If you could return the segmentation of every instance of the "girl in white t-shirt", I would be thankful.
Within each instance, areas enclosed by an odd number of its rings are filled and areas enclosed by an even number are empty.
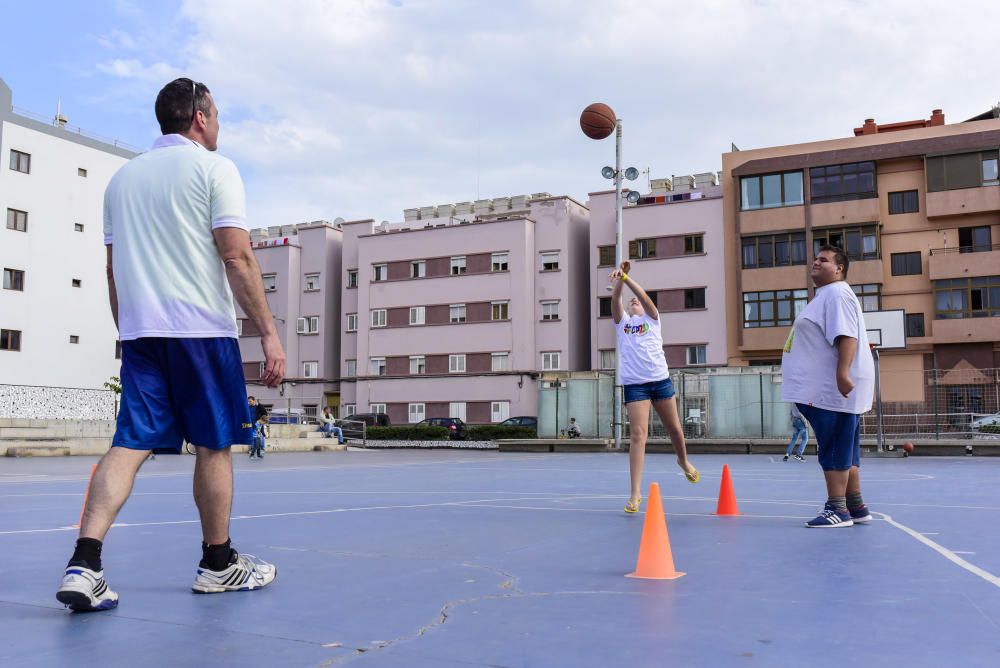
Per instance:
[[[624,512],[637,513],[641,502],[641,487],[645,448],[648,432],[650,405],[655,409],[668,434],[677,454],[677,462],[690,482],[697,483],[701,475],[688,460],[685,440],[678,415],[675,393],[664,354],[658,310],[642,287],[629,276],[630,262],[625,261],[609,275],[613,282],[612,309],[618,342],[620,371],[630,428],[630,465],[631,493]],[[629,301],[627,309],[623,306],[621,296],[623,285],[627,285],[635,296]]]

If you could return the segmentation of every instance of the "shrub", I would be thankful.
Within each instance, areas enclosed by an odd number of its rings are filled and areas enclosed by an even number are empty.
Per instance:
[[[449,440],[450,430],[439,426],[390,426],[388,427],[367,427],[367,438],[371,440]]]
[[[536,429],[532,427],[520,426],[478,425],[471,425],[467,427],[466,436],[466,440],[483,441],[491,441],[501,439],[529,439],[536,438]]]
[[[981,433],[996,434],[1000,434],[1000,425],[987,425],[982,427],[977,430]]]

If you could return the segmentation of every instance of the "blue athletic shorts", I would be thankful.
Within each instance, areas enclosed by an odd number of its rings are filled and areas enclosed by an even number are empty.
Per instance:
[[[648,400],[655,401],[672,398],[675,394],[672,381],[669,377],[663,380],[637,384],[628,384],[624,385],[624,402],[627,404],[635,401]]]
[[[195,445],[215,449],[223,449],[235,444],[251,445],[254,431],[247,399],[245,382],[238,344],[236,338],[166,338],[150,337],[122,342],[122,386],[121,405],[112,445],[139,450],[163,449],[180,451],[184,440]]]
[[[812,426],[817,442],[818,460],[823,470],[847,470],[854,466],[860,466],[860,415],[833,411],[802,404],[796,404],[802,414]]]

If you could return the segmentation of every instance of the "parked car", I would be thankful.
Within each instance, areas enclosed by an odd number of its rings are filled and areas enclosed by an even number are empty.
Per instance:
[[[517,416],[515,417],[511,417],[498,424],[501,426],[523,426],[537,429],[537,416]]]
[[[464,440],[466,436],[466,424],[459,418],[447,417],[449,418],[428,418],[419,422],[416,426],[438,426],[447,428],[450,432],[449,436],[450,440]]]
[[[386,427],[391,426],[391,422],[387,413],[362,413],[345,417],[338,421],[337,425],[341,427],[345,438],[352,439],[359,439],[363,438],[363,431],[360,423],[364,423],[368,427],[378,426],[379,427]]]
[[[970,425],[973,430],[979,431],[986,427],[1000,427],[1000,412],[990,415],[986,415],[974,420],[972,420]]]

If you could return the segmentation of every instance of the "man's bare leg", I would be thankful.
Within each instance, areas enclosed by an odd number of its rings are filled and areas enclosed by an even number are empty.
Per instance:
[[[131,493],[135,477],[139,469],[151,452],[147,450],[135,450],[123,447],[112,447],[101,459],[92,479],[79,534],[79,538],[89,538],[103,541],[109,529]]]
[[[231,452],[229,448],[217,450],[197,446],[193,486],[195,502],[198,508],[202,526],[204,542],[209,545],[223,545],[229,538],[229,527],[231,514],[233,491],[233,478]]]

